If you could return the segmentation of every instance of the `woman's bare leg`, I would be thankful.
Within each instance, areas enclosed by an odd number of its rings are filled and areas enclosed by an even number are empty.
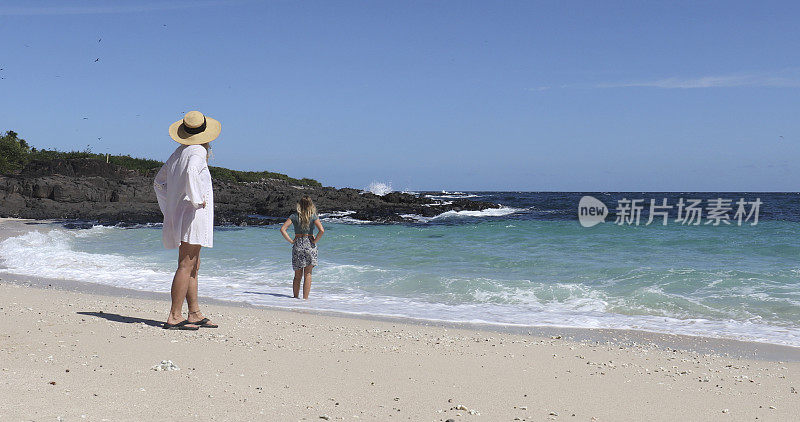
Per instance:
[[[183,321],[182,312],[183,302],[187,297],[191,277],[199,259],[200,245],[194,245],[183,242],[182,241],[179,248],[178,267],[174,276],[171,291],[171,297],[172,301],[169,315],[167,321],[168,324],[174,324]]]
[[[302,269],[298,269],[300,270],[295,270],[295,274],[293,280],[293,297],[295,298],[299,298],[300,285],[304,270]]]
[[[199,252],[197,258],[195,261],[195,265],[190,274],[186,298],[187,303],[189,312],[194,312],[199,311],[198,294],[198,276],[200,261]]]
[[[187,291],[186,299],[189,311],[188,320],[191,322],[197,322],[203,320],[205,317],[201,311],[198,298],[198,278],[200,262],[199,252],[196,263],[196,264],[191,274]],[[214,324],[210,320],[207,324]]]
[[[303,293],[303,298],[308,299],[311,290],[312,274],[313,266],[309,265],[303,269],[304,274]]]

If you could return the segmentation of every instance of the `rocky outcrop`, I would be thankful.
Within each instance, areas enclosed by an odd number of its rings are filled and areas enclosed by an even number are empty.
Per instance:
[[[144,174],[100,161],[87,159],[35,161],[28,164],[19,174],[0,176],[0,217],[96,221],[105,224],[140,224],[161,222],[162,218],[152,186],[154,173]],[[304,194],[312,196],[320,212],[354,211],[348,217],[382,223],[407,221],[402,214],[413,214],[431,217],[450,210],[480,210],[498,206],[487,202],[461,200],[445,205],[425,197],[403,193],[392,193],[382,196],[347,188],[297,186],[285,181],[272,179],[249,183],[233,183],[214,180],[215,210],[215,225],[261,225],[281,222],[293,211],[296,201]]]

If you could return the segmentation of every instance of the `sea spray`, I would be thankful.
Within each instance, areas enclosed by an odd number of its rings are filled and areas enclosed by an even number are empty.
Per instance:
[[[365,191],[372,193],[379,196],[383,196],[392,192],[393,190],[391,184],[392,183],[388,183],[373,181],[368,186]]]

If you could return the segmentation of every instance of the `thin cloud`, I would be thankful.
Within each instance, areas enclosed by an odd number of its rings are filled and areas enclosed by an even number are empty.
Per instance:
[[[56,15],[71,15],[104,14],[137,13],[144,12],[183,9],[225,4],[227,2],[221,1],[197,1],[195,2],[164,3],[146,4],[121,4],[97,6],[80,7],[62,6],[40,7],[0,7],[0,16],[33,16]]]
[[[668,89],[724,88],[725,87],[774,87],[795,88],[800,87],[800,76],[796,75],[791,76],[772,74],[740,74],[738,75],[708,76],[695,78],[667,78],[654,80],[619,82],[621,83],[609,83],[599,84],[594,87],[599,88],[612,88],[645,87]]]

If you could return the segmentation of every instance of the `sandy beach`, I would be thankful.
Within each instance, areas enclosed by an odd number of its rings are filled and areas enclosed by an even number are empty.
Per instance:
[[[712,420],[790,420],[800,413],[800,363],[698,353],[690,348],[704,339],[683,338],[686,349],[671,349],[653,342],[633,345],[492,331],[363,319],[216,304],[207,306],[207,311],[222,328],[188,332],[165,331],[159,327],[168,307],[165,299],[71,291],[34,280],[4,276],[0,285],[2,332],[0,339],[0,412],[1,420],[278,420],[390,420],[441,421],[559,420],[573,421]],[[179,370],[154,370],[163,361],[171,361]],[[791,359],[793,348],[782,351]],[[724,350],[725,341],[713,343]]]

